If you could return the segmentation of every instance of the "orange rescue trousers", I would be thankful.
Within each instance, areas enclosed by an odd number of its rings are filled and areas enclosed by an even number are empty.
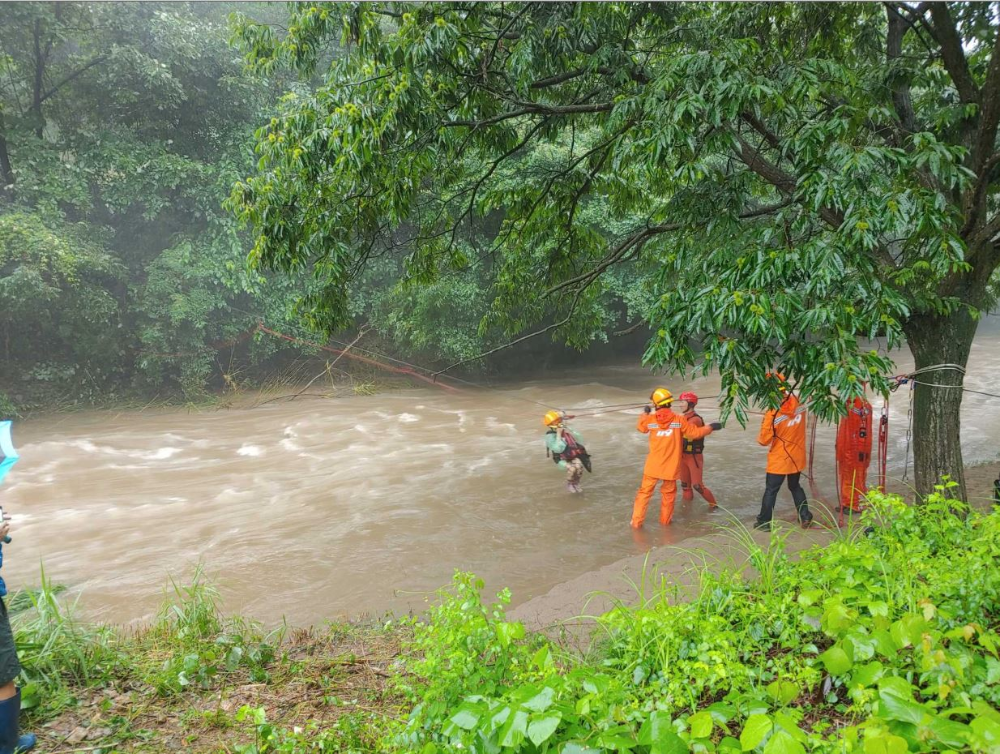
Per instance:
[[[662,482],[660,489],[661,497],[660,523],[665,526],[669,524],[673,515],[676,497],[676,480],[670,479],[661,479],[643,474],[642,481],[634,502],[631,526],[636,529],[641,528],[645,519],[648,506],[658,482]]]
[[[693,499],[693,490],[698,492],[708,503],[711,508],[716,507],[717,503],[713,493],[703,484],[703,458],[701,454],[685,453],[682,457],[681,474],[680,478],[684,501],[689,501]]]
[[[855,463],[839,467],[840,481],[841,488],[840,493],[840,500],[842,508],[857,512],[861,510],[862,499],[867,493],[866,483],[868,467],[867,462],[855,462]]]

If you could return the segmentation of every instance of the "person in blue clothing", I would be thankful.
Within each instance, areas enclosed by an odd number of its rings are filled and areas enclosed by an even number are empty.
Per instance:
[[[19,735],[20,706],[21,702],[20,691],[16,685],[16,679],[20,676],[21,670],[6,605],[7,588],[4,580],[0,576],[0,754],[15,754],[28,751],[35,746],[36,738],[33,734]],[[7,541],[10,524],[5,520],[0,525],[0,543]],[[0,544],[0,568],[2,568],[2,544]]]
[[[15,754],[28,751],[35,746],[36,739],[33,734],[19,735],[20,692],[16,685],[16,679],[22,674],[6,605],[7,588],[4,580],[0,576],[0,754]],[[11,440],[11,421],[0,421],[0,482],[19,458]],[[2,544],[11,541],[8,535],[10,527],[5,514],[0,520],[0,569],[3,561]]]

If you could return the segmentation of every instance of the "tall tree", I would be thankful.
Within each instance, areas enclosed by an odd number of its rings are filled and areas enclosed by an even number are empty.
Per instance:
[[[741,416],[749,400],[775,400],[768,372],[779,367],[820,413],[832,419],[865,384],[886,393],[889,349],[905,338],[920,369],[954,364],[925,374],[915,392],[915,466],[918,489],[925,492],[945,473],[964,484],[959,432],[962,377],[979,314],[993,302],[991,280],[1000,260],[1000,211],[996,201],[1000,104],[1000,39],[994,5],[968,3],[798,4],[488,3],[297,5],[284,34],[244,21],[239,35],[249,60],[266,71],[284,63],[308,72],[331,41],[342,37],[348,51],[329,66],[324,87],[287,98],[276,118],[258,133],[259,169],[235,188],[231,203],[257,234],[252,260],[262,268],[287,270],[309,265],[326,287],[310,300],[315,315],[333,325],[344,320],[347,283],[372,255],[406,231],[413,269],[424,276],[466,263],[455,242],[460,227],[501,211],[504,224],[490,253],[499,264],[489,319],[518,334],[555,311],[547,329],[568,338],[611,268],[636,259],[657,270],[648,365],[720,371],[729,406]],[[498,177],[527,150],[558,143],[570,145],[557,167],[525,174],[516,187]],[[596,196],[621,223],[618,233],[599,232],[579,208]]]

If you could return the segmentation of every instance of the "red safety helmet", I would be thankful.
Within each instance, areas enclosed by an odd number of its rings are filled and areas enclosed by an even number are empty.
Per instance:
[[[684,392],[679,396],[679,400],[685,401],[690,404],[697,404],[698,400],[698,396],[692,392]]]

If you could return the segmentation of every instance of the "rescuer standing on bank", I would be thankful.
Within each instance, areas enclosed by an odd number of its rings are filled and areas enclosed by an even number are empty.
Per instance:
[[[548,411],[542,419],[547,429],[545,436],[546,449],[558,466],[566,471],[567,488],[570,493],[579,493],[583,491],[579,484],[585,468],[590,469],[590,458],[579,434],[569,428],[565,422],[566,417],[561,411]]]
[[[687,502],[693,500],[693,492],[697,491],[708,503],[711,510],[717,507],[717,502],[711,491],[704,485],[703,478],[704,456],[704,439],[691,440],[685,439],[683,446],[682,462],[680,471],[681,475],[682,499]],[[698,400],[698,396],[692,392],[684,392],[678,398],[686,403],[686,408],[683,415],[692,426],[703,427],[704,422],[701,416],[697,414],[695,410]]]
[[[800,477],[807,464],[806,438],[807,410],[792,393],[783,374],[766,375],[777,382],[777,388],[783,398],[780,408],[768,410],[763,418],[758,438],[758,444],[769,448],[766,472],[765,490],[755,528],[770,531],[774,508],[778,492],[786,480],[794,501],[802,528],[808,528],[812,523],[813,517],[808,507],[806,493],[800,483]]]
[[[661,502],[660,523],[666,527],[672,519],[676,495],[676,482],[680,477],[684,440],[700,440],[723,426],[718,423],[697,427],[683,416],[671,411],[672,395],[667,389],[661,387],[652,392],[651,400],[656,410],[654,414],[648,405],[637,422],[637,430],[649,436],[649,450],[644,468],[642,481],[634,502],[631,526],[636,529],[642,527],[648,506],[657,483],[661,483]]]

